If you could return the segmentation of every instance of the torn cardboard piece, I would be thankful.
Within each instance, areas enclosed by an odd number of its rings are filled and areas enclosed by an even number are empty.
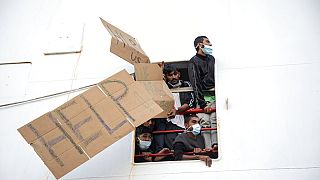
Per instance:
[[[140,82],[146,89],[153,99],[164,111],[153,118],[167,118],[167,114],[171,111],[174,106],[174,100],[172,94],[163,80],[163,76],[162,69],[156,64],[150,64],[149,58],[147,57],[137,41],[133,37],[107,22],[101,18],[100,19],[107,30],[108,30],[112,37],[111,42],[110,51],[123,59],[127,61],[135,66],[135,70],[136,80]]]
[[[170,90],[166,84],[163,80],[163,74],[161,69],[157,64],[143,63],[139,63],[134,65],[135,69],[135,76],[137,81],[140,82],[152,97],[152,99],[165,111],[154,117],[157,118],[167,118],[167,114],[174,108],[174,101],[173,96]]]
[[[136,81],[163,81],[163,74],[162,70],[159,66],[158,64],[143,63],[139,63],[134,65],[135,69],[135,77]]]
[[[163,111],[152,99],[148,92],[142,86],[139,82],[134,81],[130,75],[124,70],[123,70],[70,100],[59,107],[34,120],[18,129],[20,133],[33,148],[56,178],[60,178],[69,172],[82,164],[109,146],[135,129],[135,127],[152,118]]]
[[[112,37],[111,40],[110,52],[111,52],[123,59],[132,64],[139,63],[148,63],[150,62],[149,58],[145,53],[140,46],[138,42],[135,38],[116,27],[111,24],[100,18],[101,21],[104,26],[108,31]]]
[[[130,46],[127,46],[122,42],[112,37],[111,41],[110,52],[111,52],[115,54],[121,58],[127,61],[132,64],[139,63],[146,63],[150,62],[148,57],[144,54],[136,50]]]

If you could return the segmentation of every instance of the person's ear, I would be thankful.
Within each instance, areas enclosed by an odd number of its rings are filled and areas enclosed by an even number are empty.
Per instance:
[[[190,128],[189,127],[188,123],[186,123],[184,124],[186,129]]]

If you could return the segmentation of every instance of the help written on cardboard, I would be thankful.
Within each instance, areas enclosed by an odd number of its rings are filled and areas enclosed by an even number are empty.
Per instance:
[[[56,178],[60,178],[69,172],[82,164],[112,144],[132,131],[138,126],[144,122],[162,112],[162,109],[154,102],[149,94],[141,84],[133,80],[127,72],[123,70],[98,84],[81,94],[68,101],[59,107],[43,115],[18,129],[20,133],[24,138],[32,147]]]

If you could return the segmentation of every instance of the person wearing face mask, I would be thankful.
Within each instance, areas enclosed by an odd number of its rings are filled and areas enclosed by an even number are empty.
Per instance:
[[[209,39],[205,36],[198,36],[194,41],[194,46],[197,52],[196,55],[191,58],[188,65],[188,71],[189,79],[193,88],[197,103],[200,108],[204,110],[204,113],[199,113],[198,115],[201,120],[200,125],[204,128],[216,128],[216,113],[210,110],[215,107],[215,92],[206,91],[215,87],[215,59],[212,55],[213,50],[212,49],[212,45]],[[206,148],[210,148],[217,145],[217,131],[208,132],[202,132],[205,139],[205,144]]]
[[[145,155],[142,157],[136,157],[135,160],[136,163],[143,162],[148,162],[166,160],[172,160],[172,157],[168,156],[169,157],[165,156],[149,157],[148,155],[153,153],[153,147],[152,138],[153,140],[152,133],[152,129],[143,125],[141,125],[136,128],[136,135],[135,154],[138,155]],[[171,151],[167,148],[163,148],[162,150],[157,153],[161,154],[168,153]]]
[[[141,154],[146,156],[135,158],[135,162],[151,162],[152,160],[152,158],[147,156],[147,155],[152,153],[152,145],[151,147],[152,140],[151,129],[143,125],[140,125],[140,126],[136,128],[136,136],[135,153],[136,155],[140,155]]]
[[[179,93],[172,93],[174,97],[175,101],[175,106],[172,110],[172,111],[168,113],[168,116],[171,121],[172,122],[183,128],[184,128],[184,118],[180,115],[176,114],[182,113],[186,111],[191,108],[195,108],[195,102],[194,93],[192,92],[181,92]],[[191,83],[189,81],[181,80],[180,77],[180,71],[174,66],[169,64],[165,64],[163,70],[163,72],[167,86],[171,89],[187,87],[191,87]],[[182,117],[177,120],[173,119],[177,116]]]
[[[193,93],[189,92],[181,92],[179,93],[172,93],[175,102],[174,107],[168,114],[168,118],[158,119],[155,120],[155,131],[172,130],[182,130],[185,128],[184,123],[184,116],[177,114],[182,113],[191,108],[195,106],[194,97]],[[180,80],[180,73],[178,69],[173,65],[169,64],[165,64],[163,68],[163,72],[165,81],[169,89],[184,87],[192,87],[189,81]],[[178,133],[158,134],[154,135],[154,140],[155,144],[156,152],[160,150],[165,147],[171,149],[172,149],[172,145],[174,140]]]
[[[205,155],[200,155],[196,154],[192,155],[187,155],[183,153],[193,151],[194,153],[198,153],[204,150],[208,152],[212,150],[213,149],[205,149],[204,139],[202,135],[200,133],[201,128],[199,124],[199,118],[195,115],[191,115],[185,118],[185,122],[186,132],[178,135],[175,140],[173,144],[174,154],[174,159],[177,160],[199,160],[204,161],[207,166],[211,168],[212,160],[209,156]]]

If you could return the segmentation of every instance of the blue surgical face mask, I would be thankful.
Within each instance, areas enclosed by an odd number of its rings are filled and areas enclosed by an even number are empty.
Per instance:
[[[196,135],[200,134],[201,128],[200,124],[195,124],[190,127],[192,127],[192,131],[188,131],[186,132],[191,132],[195,135]]]
[[[204,54],[208,55],[212,55],[212,51],[213,51],[211,47],[211,46],[206,45],[205,44],[203,48],[201,48]]]
[[[145,150],[149,148],[151,144],[151,141],[146,141],[140,140],[138,137],[139,142],[139,146],[141,150]]]

